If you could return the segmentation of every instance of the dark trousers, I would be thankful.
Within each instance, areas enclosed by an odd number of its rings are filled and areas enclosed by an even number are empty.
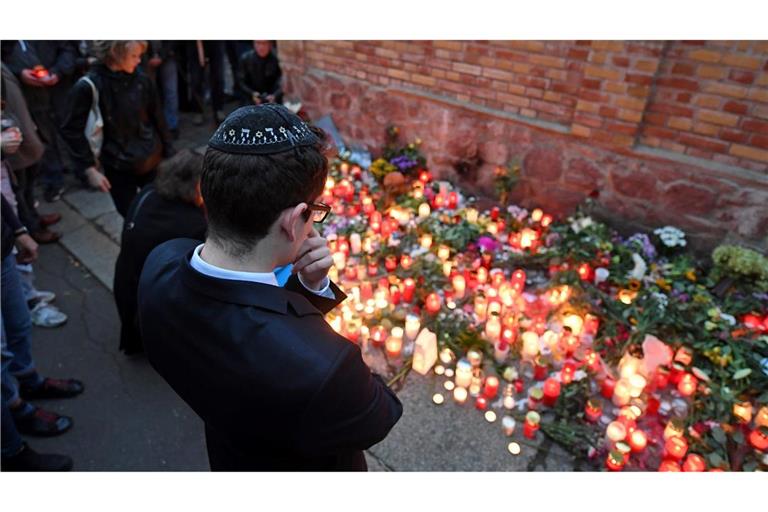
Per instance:
[[[111,185],[110,194],[118,212],[125,218],[131,203],[141,187],[153,181],[157,175],[155,170],[141,175],[137,175],[122,171],[116,171],[106,167],[105,174]]]
[[[52,108],[35,110],[31,112],[34,121],[37,126],[40,135],[45,145],[45,149],[40,164],[40,180],[44,187],[49,188],[59,188],[63,187],[64,181],[64,167],[62,162],[58,132],[58,123],[55,112]]]
[[[200,66],[196,49],[194,43],[187,43],[192,46],[187,50],[187,65],[195,111],[203,114],[205,105],[206,75],[207,71],[211,102],[214,112],[221,110],[223,106],[224,68],[224,45],[222,41],[204,41],[204,47],[205,55],[208,61],[205,69]]]
[[[16,196],[19,221],[33,233],[41,230],[39,215],[34,205],[34,185],[39,172],[39,165],[36,164],[27,168],[13,172],[16,179],[16,183],[13,188]]]

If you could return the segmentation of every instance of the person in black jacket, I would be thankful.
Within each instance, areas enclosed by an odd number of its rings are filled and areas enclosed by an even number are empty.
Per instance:
[[[66,97],[73,83],[77,54],[77,46],[71,41],[15,41],[3,42],[3,60],[18,78],[22,85],[22,90],[32,117],[45,144],[45,150],[40,166],[40,180],[44,188],[44,197],[48,202],[58,200],[64,188],[64,155],[59,143],[60,125],[66,112]]]
[[[238,81],[243,101],[245,105],[268,103],[282,103],[283,95],[281,80],[282,73],[278,59],[274,52],[270,41],[254,41],[252,50],[241,55],[238,73]]]
[[[402,415],[402,404],[386,384],[365,365],[359,347],[336,333],[322,317],[347,297],[326,275],[333,262],[326,242],[313,226],[326,218],[331,207],[315,202],[325,186],[328,164],[319,130],[312,129],[282,105],[245,106],[230,114],[212,136],[204,158],[201,191],[207,209],[209,228],[205,241],[178,238],[158,246],[147,259],[139,282],[139,325],[148,359],[155,369],[204,421],[210,467],[216,471],[367,470],[363,450],[383,440]],[[293,273],[283,289],[278,287],[273,268],[293,263]]]
[[[207,225],[199,189],[199,182],[202,169],[202,155],[186,149],[160,164],[155,182],[145,186],[132,202],[123,227],[120,252],[116,262],[113,288],[116,303],[121,322],[120,349],[129,354],[144,352],[137,322],[137,296],[139,277],[145,261],[150,252],[163,242],[176,238],[204,239]]]
[[[154,179],[156,167],[163,158],[173,155],[172,138],[166,127],[159,96],[152,80],[137,69],[145,45],[139,41],[95,41],[92,50],[98,61],[86,76],[94,83],[99,95],[98,105],[104,122],[101,154],[97,163],[85,134],[86,123],[94,98],[91,86],[82,78],[73,87],[70,93],[71,110],[64,123],[62,133],[69,146],[74,163],[84,170],[91,187],[110,192],[118,212],[125,218],[130,204],[140,188]],[[98,168],[99,164],[104,170],[103,175]]]

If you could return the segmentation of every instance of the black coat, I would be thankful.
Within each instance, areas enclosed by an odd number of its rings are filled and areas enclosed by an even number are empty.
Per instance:
[[[359,347],[334,332],[322,316],[347,297],[332,283],[336,300],[320,297],[304,289],[293,275],[284,288],[251,282],[221,280],[201,274],[191,267],[190,258],[199,241],[179,239],[167,242],[155,249],[146,261],[139,286],[139,319],[146,352],[151,364],[204,421],[211,470],[275,471],[280,470],[367,470],[362,451],[383,440],[402,414],[402,405],[394,393],[364,364]]]
[[[104,136],[100,159],[104,167],[131,174],[151,170],[163,156],[167,157],[173,155],[172,138],[165,122],[160,97],[152,80],[140,70],[130,73],[112,71],[102,64],[96,64],[87,75],[94,83],[99,93],[99,106],[104,123],[103,132]],[[84,80],[79,80],[72,88],[69,95],[70,110],[62,125],[62,135],[69,147],[74,163],[83,170],[96,163],[84,133],[93,98],[92,89]]]
[[[207,227],[207,223],[203,210],[190,203],[179,200],[172,201],[164,198],[157,193],[154,184],[149,184],[135,197],[129,209],[123,227],[120,252],[116,262],[113,287],[115,299],[121,322],[120,349],[130,353],[141,352],[142,344],[137,321],[137,294],[140,274],[146,259],[152,250],[163,242],[177,238],[204,239]]]
[[[281,103],[283,96],[281,84],[282,73],[277,56],[272,52],[265,58],[260,57],[253,49],[241,55],[238,70],[238,80],[240,88],[245,100],[248,104],[252,103],[251,97],[253,93],[257,93],[267,95],[274,95],[277,103]]]

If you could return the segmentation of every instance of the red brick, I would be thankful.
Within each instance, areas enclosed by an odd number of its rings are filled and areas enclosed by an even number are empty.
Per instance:
[[[670,104],[656,103],[650,104],[649,110],[656,112],[662,112],[667,113],[678,116],[687,117],[692,117],[694,112],[693,109],[676,105]]]
[[[743,132],[732,130],[723,129],[719,136],[722,139],[730,142],[739,143],[745,143],[749,140],[749,136]]]
[[[657,137],[661,139],[676,139],[678,135],[675,131],[660,127],[656,126],[646,126],[643,133],[648,136]]]
[[[644,85],[651,85],[653,82],[653,77],[650,75],[635,74],[631,73],[627,73],[625,79],[626,82],[635,84]]]
[[[732,70],[729,74],[729,79],[733,81],[749,85],[753,83],[755,79],[754,73],[746,71],[736,70]]]
[[[609,131],[612,131],[628,135],[635,135],[637,132],[637,125],[633,125],[621,123],[608,123],[606,127]]]
[[[688,134],[683,134],[678,137],[679,142],[688,146],[720,153],[726,152],[728,148],[728,144],[716,140]]]
[[[759,121],[755,120],[748,119],[743,121],[741,126],[743,130],[756,133],[768,134],[768,122]]]
[[[598,128],[601,127],[603,122],[600,118],[589,115],[576,112],[573,117],[575,123],[576,123],[594,128]]]
[[[676,99],[678,102],[685,103],[689,103],[692,97],[692,93],[681,93],[677,94]]]
[[[603,117],[616,118],[618,114],[618,110],[617,108],[609,107],[604,105],[600,107],[598,111],[599,115]]]
[[[568,94],[576,94],[580,88],[576,84],[556,82],[552,84],[552,90],[559,93]]]
[[[658,85],[663,86],[687,90],[694,91],[698,91],[699,85],[697,81],[688,79],[678,78],[664,77],[660,77],[657,82]]]
[[[755,134],[751,137],[750,141],[751,145],[759,147],[764,149],[768,149],[768,136]]]
[[[650,86],[636,86],[627,88],[627,94],[637,98],[641,98],[645,99],[649,94],[650,90]]]
[[[609,96],[595,91],[587,90],[581,90],[578,95],[579,98],[584,99],[588,101],[599,102],[608,102]]]
[[[644,118],[645,122],[651,125],[665,126],[667,117],[664,113],[650,112],[644,112]]]
[[[570,48],[566,56],[571,59],[586,61],[588,59],[590,51],[585,49],[575,48]]]
[[[742,145],[737,144],[733,144],[730,149],[730,154],[750,159],[764,162],[768,162],[768,151],[760,149]]]
[[[736,54],[726,54],[723,58],[723,63],[728,65],[733,66],[741,67],[751,69],[759,69],[762,63],[762,60],[758,58],[752,56]]]
[[[737,101],[727,101],[723,107],[723,111],[724,110],[731,113],[738,114],[742,115],[747,113],[749,106],[748,104],[736,102]]]
[[[719,112],[706,110],[702,110],[697,113],[698,118],[709,123],[725,126],[733,127],[737,125],[739,121],[739,117],[735,115]]]
[[[695,66],[689,64],[677,62],[672,69],[672,74],[688,76],[693,76],[695,72]]]
[[[628,67],[630,63],[630,59],[626,57],[622,56],[613,56],[612,59],[613,64],[620,67]]]
[[[584,78],[581,83],[584,88],[598,90],[601,88],[602,81],[600,80],[594,79]]]

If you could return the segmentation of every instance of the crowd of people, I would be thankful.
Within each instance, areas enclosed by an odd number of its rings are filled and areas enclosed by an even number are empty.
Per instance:
[[[49,379],[38,374],[29,344],[33,325],[50,328],[63,325],[68,317],[53,304],[55,293],[34,288],[34,265],[40,244],[55,243],[61,236],[54,228],[62,216],[38,213],[39,198],[50,203],[59,200],[65,188],[65,175],[71,173],[82,187],[109,193],[124,221],[121,250],[116,266],[114,292],[121,323],[119,348],[128,355],[144,351],[136,315],[139,276],[149,252],[162,242],[181,237],[203,240],[207,226],[200,186],[203,156],[191,150],[175,151],[174,142],[180,135],[179,111],[192,112],[196,126],[210,120],[212,130],[224,120],[223,105],[233,101],[242,106],[282,103],[282,76],[274,41],[2,41],[2,470],[67,470],[73,466],[70,456],[36,453],[20,436],[53,436],[65,433],[73,424],[72,418],[33,405],[35,399],[67,398],[82,394],[85,385],[77,379]],[[225,94],[225,72],[228,64],[233,88]]]

